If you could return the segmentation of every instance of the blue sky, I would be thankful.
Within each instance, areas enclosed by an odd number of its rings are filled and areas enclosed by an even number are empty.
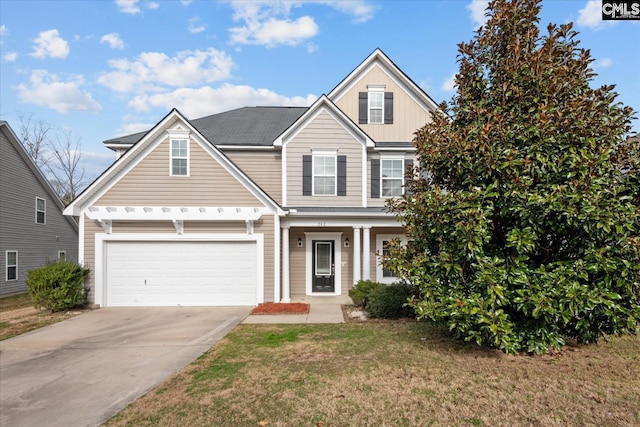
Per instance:
[[[453,96],[452,76],[456,73],[457,43],[473,39],[474,31],[482,21],[486,0],[412,1],[213,1],[143,0],[59,1],[1,0],[0,5],[0,117],[18,131],[20,114],[48,122],[53,128],[70,130],[75,137],[81,138],[88,176],[97,177],[114,159],[114,153],[102,146],[102,140],[150,128],[175,107],[191,119],[243,106],[260,105],[309,105],[319,96],[329,92],[378,46],[438,103]],[[592,85],[615,84],[620,95],[618,100],[640,112],[640,54],[640,22],[601,20],[601,0],[543,0],[540,24],[574,22],[582,46],[591,50],[597,75]],[[640,132],[640,121],[634,121],[634,129]]]

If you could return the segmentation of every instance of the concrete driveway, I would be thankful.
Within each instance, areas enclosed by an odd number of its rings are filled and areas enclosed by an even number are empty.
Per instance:
[[[98,425],[117,413],[127,405],[201,355],[245,318],[251,312],[249,307],[173,307],[169,308],[105,308],[86,313],[73,318],[0,343],[0,426],[93,426]]]

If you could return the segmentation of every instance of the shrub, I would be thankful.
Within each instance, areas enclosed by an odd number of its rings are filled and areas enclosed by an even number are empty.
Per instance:
[[[84,286],[84,282],[88,275],[90,270],[72,262],[67,260],[61,260],[41,267],[28,272],[26,282],[30,296],[32,297],[34,304],[37,308],[45,308],[51,311],[59,311],[85,305],[87,301],[87,291]]]
[[[349,296],[353,301],[355,305],[364,306],[366,305],[366,301],[370,293],[374,290],[385,286],[380,283],[369,280],[359,280],[349,291]]]
[[[410,317],[415,316],[414,311],[412,307],[405,306],[411,296],[415,295],[415,288],[410,285],[402,283],[397,283],[387,286],[383,285],[374,289],[370,292],[366,301],[366,309],[371,317],[386,318]]]

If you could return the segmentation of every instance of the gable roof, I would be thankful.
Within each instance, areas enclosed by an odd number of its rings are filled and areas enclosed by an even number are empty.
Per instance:
[[[17,152],[22,159],[26,167],[29,168],[33,175],[45,191],[54,202],[61,213],[64,208],[64,205],[61,199],[53,189],[47,179],[35,163],[22,144],[19,139],[10,126],[7,121],[0,121],[0,132],[4,133],[7,139]],[[78,225],[74,219],[67,217],[67,220],[77,232],[78,229]]]
[[[196,119],[190,121],[191,125],[196,129],[212,144],[218,146],[271,146],[276,137],[290,127],[309,107],[244,107],[233,110]],[[110,148],[114,148],[123,146],[127,147],[132,145],[143,138],[147,132],[138,133],[115,138],[104,141],[105,145]]]
[[[276,146],[282,146],[288,140],[298,133],[300,129],[304,127],[304,123],[310,120],[322,111],[326,111],[333,116],[335,120],[339,123],[356,139],[362,142],[365,147],[374,147],[374,143],[370,137],[333,103],[326,95],[323,95],[315,101],[313,105],[306,110],[300,117],[277,137],[273,143]]]
[[[347,93],[349,89],[363,77],[371,67],[378,66],[401,86],[406,88],[408,94],[420,105],[426,110],[431,112],[439,108],[436,102],[427,94],[392,61],[387,56],[381,49],[377,48],[348,75],[327,95],[333,102],[337,102],[341,97]]]
[[[142,159],[168,128],[178,121],[183,124],[200,143],[205,150],[213,157],[260,201],[275,212],[283,214],[282,208],[243,172],[223,153],[218,149],[175,108],[140,139],[122,156],[115,162],[99,177],[82,192],[64,211],[64,215],[79,215],[83,209],[96,200],[109,189],[113,182],[117,182],[120,176],[124,175]]]

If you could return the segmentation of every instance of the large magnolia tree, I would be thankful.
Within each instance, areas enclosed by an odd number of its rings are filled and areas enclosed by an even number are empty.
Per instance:
[[[414,141],[422,171],[407,178],[408,195],[388,205],[405,227],[409,242],[406,247],[394,246],[384,264],[421,290],[421,296],[412,302],[418,316],[445,323],[457,338],[493,346],[508,352],[543,352],[563,346],[568,337],[587,344],[609,334],[636,333],[640,324],[640,228],[638,202],[638,140],[626,139],[634,111],[617,102],[613,85],[592,89],[590,85],[594,76],[590,51],[580,48],[571,24],[549,26],[543,36],[538,29],[540,0],[493,0],[488,9],[489,21],[479,29],[473,41],[459,44],[459,71],[456,77],[457,92],[450,103],[441,105],[443,113],[436,113],[432,121],[416,132]]]

